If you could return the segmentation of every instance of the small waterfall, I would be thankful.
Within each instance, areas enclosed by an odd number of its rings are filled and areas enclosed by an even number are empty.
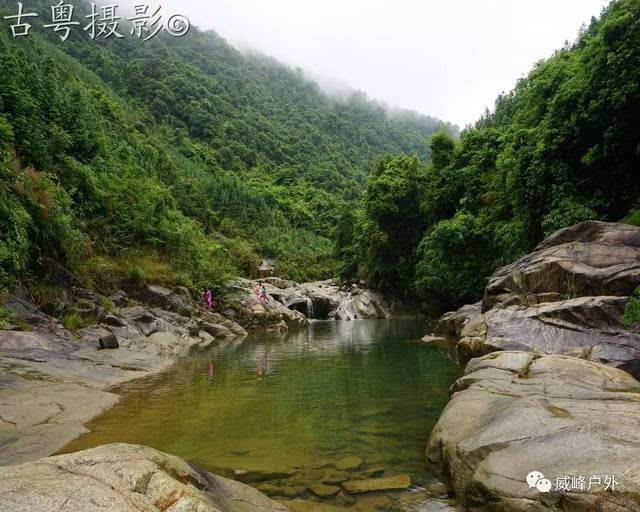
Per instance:
[[[308,298],[307,301],[307,317],[312,319],[315,318],[314,313],[314,307],[313,302],[312,300]]]

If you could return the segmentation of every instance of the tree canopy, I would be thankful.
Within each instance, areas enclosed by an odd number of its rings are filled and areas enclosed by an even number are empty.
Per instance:
[[[587,219],[637,222],[640,190],[640,60],[640,0],[620,0],[612,2],[597,20],[584,27],[575,43],[559,49],[552,57],[539,63],[511,92],[498,96],[494,109],[464,131],[458,141],[440,132],[431,137],[431,161],[382,160],[383,172],[374,171],[358,213],[349,213],[361,223],[352,228],[354,234],[367,232],[345,249],[343,236],[337,238],[337,253],[351,259],[340,266],[344,276],[359,275],[372,285],[403,296],[418,297],[433,304],[450,307],[480,298],[490,272],[531,250],[540,240],[559,229]],[[412,183],[411,187],[402,186],[401,176]]]
[[[227,275],[255,275],[260,257],[277,257],[280,272],[298,280],[333,276],[337,264],[329,237],[341,211],[353,206],[365,190],[370,164],[385,153],[413,153],[429,159],[428,137],[442,127],[454,128],[436,119],[410,112],[393,112],[356,91],[344,98],[332,98],[301,73],[263,55],[239,52],[213,32],[191,31],[181,39],[162,33],[146,43],[134,37],[91,40],[81,26],[73,28],[63,44],[56,33],[42,26],[49,15],[50,1],[31,1],[24,8],[40,13],[28,37],[12,38],[6,21],[0,34],[0,249],[0,285],[8,286],[18,279],[48,272],[52,265],[61,265],[89,282],[120,272],[122,279],[151,278],[197,286],[218,286]],[[16,14],[16,2],[0,0],[0,16]],[[84,17],[89,6],[76,3],[76,17]]]

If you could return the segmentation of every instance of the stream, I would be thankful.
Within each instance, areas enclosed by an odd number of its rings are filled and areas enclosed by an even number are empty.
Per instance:
[[[446,350],[418,343],[426,328],[424,320],[395,320],[315,321],[307,330],[295,331],[285,336],[255,333],[243,340],[232,340],[179,359],[168,372],[129,383],[116,390],[123,398],[117,405],[87,425],[90,432],[68,444],[63,453],[115,442],[144,444],[172,454],[215,472],[243,480],[277,499],[298,498],[345,506],[356,505],[356,498],[343,492],[334,492],[341,479],[357,479],[375,476],[410,475],[414,494],[435,481],[425,465],[425,450],[428,437],[447,401],[449,387],[461,371]]]

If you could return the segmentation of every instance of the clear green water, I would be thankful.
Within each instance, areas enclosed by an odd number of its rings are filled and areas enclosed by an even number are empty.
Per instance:
[[[431,481],[425,466],[425,447],[429,435],[448,399],[448,388],[459,374],[459,368],[444,350],[416,343],[427,329],[423,320],[367,320],[348,322],[316,322],[307,329],[281,337],[257,333],[244,340],[228,342],[181,359],[167,373],[129,383],[117,391],[123,396],[121,402],[88,425],[90,432],[67,446],[64,451],[73,451],[111,442],[124,442],[145,444],[200,464],[210,469],[230,468],[269,471],[289,470],[290,476],[266,484],[278,486],[294,486],[299,490],[322,479],[324,470],[317,468],[353,454],[366,462],[353,476],[359,478],[368,467],[383,467],[386,475],[410,473],[414,483],[420,485]],[[209,374],[209,361],[214,365],[213,378]],[[302,497],[307,498],[312,494],[306,490]]]

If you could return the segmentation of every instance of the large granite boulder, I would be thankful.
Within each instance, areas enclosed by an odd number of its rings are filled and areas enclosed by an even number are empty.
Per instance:
[[[261,286],[263,283],[239,278],[225,284],[226,291],[225,298],[234,312],[234,320],[239,323],[246,329],[284,327],[283,329],[305,327],[309,324],[307,318],[302,312],[289,308],[277,299],[282,295],[282,290],[270,284],[264,283],[267,292],[267,299],[264,303],[259,300],[254,291],[254,287],[258,282]]]
[[[640,384],[626,372],[600,364],[562,355],[538,356],[530,352],[497,352],[471,361],[460,379],[452,387],[453,396],[433,431],[428,443],[427,458],[453,490],[461,504],[475,511],[525,512],[560,511],[618,512],[640,510]],[[551,492],[541,492],[527,484],[527,474],[536,470],[552,483]],[[584,477],[592,489],[580,489],[580,477]],[[615,489],[606,486],[615,477]]]
[[[567,354],[619,367],[635,374],[639,368],[640,354],[640,333],[622,324],[621,317],[628,299],[624,297],[599,296],[595,297],[583,297],[562,301],[542,304],[524,308],[519,306],[496,307],[471,321],[463,328],[457,350],[460,361],[464,364],[473,357],[499,350],[513,350],[534,351],[540,354]]]
[[[489,280],[480,312],[477,305],[467,306],[441,317],[439,331],[458,338],[457,351],[461,362],[498,350],[528,350],[543,354],[568,354],[622,368],[636,375],[640,375],[640,330],[621,324],[621,317],[630,295],[640,283],[640,228],[622,224],[595,222],[584,222],[558,232],[540,244],[535,251],[516,262],[498,270]]]
[[[42,459],[38,461],[14,466],[0,467],[0,509],[4,512],[92,512],[96,511],[133,512],[284,512],[289,509],[246,485],[192,467],[178,458],[144,446],[120,444],[111,444],[84,451]]]
[[[446,313],[439,320],[438,325],[436,330],[436,334],[448,337],[460,337],[463,329],[468,322],[482,313],[482,302],[478,302],[470,305],[466,305],[456,311]]]
[[[392,317],[391,307],[385,300],[380,293],[365,289],[356,288],[350,291],[349,295],[339,306],[333,316],[335,319],[342,320],[369,319],[386,319]]]
[[[247,327],[263,326],[267,327],[284,322],[290,327],[305,327],[310,319],[327,320],[383,319],[392,317],[392,306],[377,292],[360,288],[356,284],[347,290],[340,287],[337,282],[330,280],[298,284],[278,278],[268,278],[255,281],[237,279],[227,284],[227,298],[233,301],[236,318]],[[256,283],[265,287],[269,299],[264,303],[260,303],[253,290]]]
[[[623,224],[587,221],[559,231],[545,240],[531,253],[512,264],[499,269],[490,279],[485,291],[482,310],[486,311],[502,302],[513,303],[514,297],[541,296],[540,302],[554,301],[560,298],[572,298],[586,296],[629,296],[640,284],[640,227]]]

